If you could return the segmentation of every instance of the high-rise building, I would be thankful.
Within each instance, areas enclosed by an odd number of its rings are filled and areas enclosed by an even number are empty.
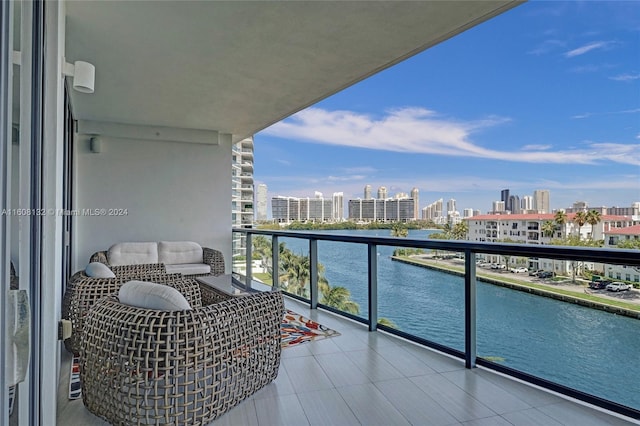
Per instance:
[[[474,214],[473,209],[469,208],[465,208],[463,211],[463,218],[465,218],[472,217]]]
[[[279,196],[272,197],[272,216],[274,220],[279,223],[289,223],[293,221],[304,221],[324,222],[333,220],[333,199],[324,199],[321,193],[316,192],[314,198],[303,198]]]
[[[387,198],[387,188],[384,186],[382,186],[378,188],[378,194],[377,198],[383,200]]]
[[[350,220],[370,222],[371,221],[393,222],[398,221],[405,222],[414,220],[414,199],[406,197],[404,198],[372,199],[367,200],[359,199],[353,199],[348,201],[348,211]]]
[[[505,202],[503,201],[494,201],[493,204],[493,213],[501,213],[505,212]]]
[[[336,221],[342,221],[344,217],[344,196],[343,192],[334,192],[332,198],[333,206],[333,210],[332,219]]]
[[[366,185],[364,188],[364,199],[367,200],[368,200],[372,198],[371,193],[372,189],[371,185]]]
[[[256,221],[263,221],[267,220],[267,211],[268,207],[267,202],[267,197],[268,189],[266,184],[258,184],[256,191]]]
[[[509,203],[510,190],[509,189],[505,189],[501,191],[501,201],[504,202],[505,210],[507,210],[511,211],[511,207]]]
[[[509,198],[509,203],[508,201],[509,208],[505,208],[515,214],[519,213],[521,209],[520,208],[520,199],[518,195],[510,195]]]
[[[236,143],[232,147],[232,226],[237,227],[252,228],[254,223],[254,207],[253,156],[254,142],[252,136]],[[245,243],[246,237],[244,234],[234,233],[232,243],[232,257],[244,256],[245,250]]]
[[[414,201],[414,218],[417,220],[419,217],[419,189],[414,187],[411,191],[411,197]]]
[[[540,213],[551,213],[550,206],[550,194],[549,190],[535,190],[533,194],[533,209]]]
[[[445,223],[447,220],[443,221],[444,217],[446,220],[446,215],[443,215],[443,199],[441,198],[422,209],[422,219],[427,220],[431,220],[437,224]]]
[[[521,211],[526,212],[533,210],[533,197],[531,196],[523,196],[520,203]]]
[[[447,212],[449,215],[450,211],[451,213],[456,212],[456,200],[454,199],[449,199],[447,202]]]

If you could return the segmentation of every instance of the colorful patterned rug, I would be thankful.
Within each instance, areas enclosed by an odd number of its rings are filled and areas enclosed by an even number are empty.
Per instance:
[[[72,357],[69,385],[69,399],[72,400],[81,398],[81,388],[80,375],[79,356],[75,355]]]
[[[304,343],[340,335],[340,333],[303,316],[297,313],[287,309],[281,326],[282,348],[287,348]]]
[[[282,339],[281,344],[282,348],[289,348],[297,345],[340,335],[340,333],[316,322],[297,313],[287,309],[285,313],[281,327],[281,335]],[[74,355],[72,359],[71,365],[69,385],[69,399],[73,400],[81,398],[81,387],[80,376],[79,357]]]

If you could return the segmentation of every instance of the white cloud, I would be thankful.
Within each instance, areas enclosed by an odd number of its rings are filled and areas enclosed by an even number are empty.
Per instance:
[[[611,80],[618,81],[623,81],[625,82],[640,79],[640,73],[631,74],[625,73],[627,74],[622,74],[617,76],[611,77],[610,78]]]
[[[318,108],[309,108],[266,129],[263,133],[282,138],[305,142],[397,152],[481,158],[514,162],[569,164],[595,164],[605,160],[633,164],[640,163],[638,147],[632,147],[625,158],[608,155],[607,151],[594,144],[587,148],[551,151],[545,146],[529,146],[525,149],[510,151],[489,149],[474,143],[471,136],[479,131],[508,122],[509,118],[499,117],[492,117],[471,121],[464,121],[441,117],[433,111],[420,108],[407,108],[395,110],[380,118],[374,118],[365,114],[348,111],[329,111]],[[628,149],[629,145],[619,144],[608,144],[609,149],[616,146],[620,149]]]
[[[553,39],[549,39],[544,41],[537,46],[533,49],[527,52],[527,54],[539,56],[550,52],[559,48],[563,48],[565,46],[565,42],[559,40]]]
[[[552,148],[552,145],[532,144],[528,145],[522,146],[522,150],[529,151],[527,150],[539,151],[548,150]]]
[[[363,175],[346,175],[344,176],[329,176],[326,178],[328,181],[335,182],[341,182],[359,180],[363,180],[367,178],[367,176]]]
[[[580,47],[569,51],[564,54],[568,58],[582,55],[588,52],[596,49],[600,49],[607,48],[613,44],[609,41],[596,41],[598,42],[593,42]]]
[[[594,116],[607,115],[630,114],[640,113],[640,108],[636,108],[634,109],[615,111],[601,112],[595,113],[589,112],[575,115],[570,118],[574,119],[581,119],[588,118]]]

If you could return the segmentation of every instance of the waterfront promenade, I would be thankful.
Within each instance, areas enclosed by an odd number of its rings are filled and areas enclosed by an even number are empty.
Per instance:
[[[513,273],[507,270],[494,270],[486,268],[478,267],[476,271],[477,279],[481,281],[564,301],[607,311],[631,317],[640,319],[640,291],[636,289],[620,292],[611,292],[604,289],[597,290],[589,288],[587,282],[579,279],[573,282],[571,278],[561,279],[557,278],[551,279],[543,279],[523,273]],[[412,256],[392,257],[393,260],[421,267],[438,270],[459,275],[464,275],[464,259],[435,259],[430,255],[414,255]]]

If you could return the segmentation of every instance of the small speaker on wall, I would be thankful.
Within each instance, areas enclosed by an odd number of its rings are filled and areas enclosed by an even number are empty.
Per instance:
[[[93,153],[100,153],[101,151],[101,140],[97,137],[91,137],[89,143],[90,151]]]

